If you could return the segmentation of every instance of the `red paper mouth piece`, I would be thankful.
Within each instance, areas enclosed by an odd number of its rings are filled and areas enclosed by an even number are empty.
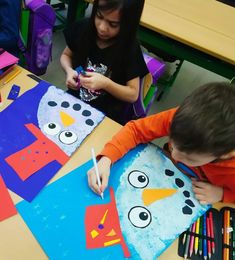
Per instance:
[[[114,194],[114,190],[110,187],[110,194],[111,200],[108,204],[88,206],[86,209],[85,217],[86,237],[86,244],[88,249],[105,247],[114,245],[121,244],[124,254],[126,258],[131,256],[128,248],[126,244],[120,228],[120,224]]]

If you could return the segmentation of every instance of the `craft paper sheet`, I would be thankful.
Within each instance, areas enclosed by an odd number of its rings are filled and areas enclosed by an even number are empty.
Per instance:
[[[170,160],[163,154],[161,150],[152,144],[139,146],[131,151],[114,165],[111,171],[109,186],[105,192],[103,200],[88,188],[86,171],[92,167],[92,161],[88,162],[44,189],[42,193],[31,203],[24,201],[17,205],[18,211],[50,259],[122,259],[130,255],[132,259],[155,259],[185,230],[201,215],[207,210],[209,206],[201,206],[194,197],[190,180],[178,170]]]
[[[56,173],[69,159],[71,155],[91,131],[103,120],[104,116],[102,113],[74,97],[42,80],[34,89],[28,91],[12,103],[10,106],[0,113],[0,173],[7,187],[26,200],[31,201]]]

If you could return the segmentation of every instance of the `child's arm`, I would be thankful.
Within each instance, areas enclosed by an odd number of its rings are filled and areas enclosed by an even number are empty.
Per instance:
[[[72,64],[72,58],[73,54],[71,50],[67,47],[66,47],[63,52],[60,59],[61,65],[64,70],[66,74],[66,86],[69,88],[77,90],[77,83],[78,73],[73,69]]]
[[[120,100],[132,103],[136,101],[138,97],[139,91],[139,87],[140,81],[139,77],[137,77],[128,81],[126,85],[123,85],[116,83],[107,77],[101,74],[94,72],[86,72],[86,76],[80,75],[79,77],[81,85],[86,88],[90,90],[98,90],[102,89],[104,90],[113,96]]]
[[[107,143],[99,155],[109,157],[113,163],[125,155],[128,151],[136,146],[141,143],[146,143],[154,140],[154,139],[166,136],[169,136],[169,131],[172,120],[175,113],[177,109],[175,108],[153,115],[140,119],[131,121],[124,126],[112,139],[112,140]]]

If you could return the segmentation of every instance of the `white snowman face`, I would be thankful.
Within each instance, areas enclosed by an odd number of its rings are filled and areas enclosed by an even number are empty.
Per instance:
[[[88,105],[76,98],[53,86],[51,86],[42,98],[39,104],[37,118],[38,116],[38,123],[41,130],[46,136],[60,147],[67,155],[71,155],[84,139],[102,119],[104,116],[102,113]]]
[[[156,259],[157,256],[170,245],[177,236],[190,226],[192,219],[196,220],[197,216],[202,214],[205,210],[194,197],[191,185],[191,181],[177,169],[171,161],[163,155],[159,149],[152,145],[148,145],[125,170],[120,179],[120,184],[117,189],[116,193],[116,200],[122,231],[128,244],[135,248],[137,255],[140,259]]]

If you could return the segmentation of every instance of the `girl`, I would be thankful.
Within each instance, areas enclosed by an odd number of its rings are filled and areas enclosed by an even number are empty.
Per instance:
[[[66,29],[64,33],[67,45],[61,56],[61,64],[66,74],[66,84],[69,89],[68,92],[95,107],[103,112],[109,117],[118,122],[124,124],[132,118],[133,112],[131,103],[133,103],[137,100],[139,92],[140,79],[148,73],[148,71],[140,47],[136,38],[136,33],[145,0],[95,0],[93,6],[92,13],[90,18],[81,20],[76,23],[70,28]],[[86,73],[79,74],[73,69],[79,66],[84,66]]]

